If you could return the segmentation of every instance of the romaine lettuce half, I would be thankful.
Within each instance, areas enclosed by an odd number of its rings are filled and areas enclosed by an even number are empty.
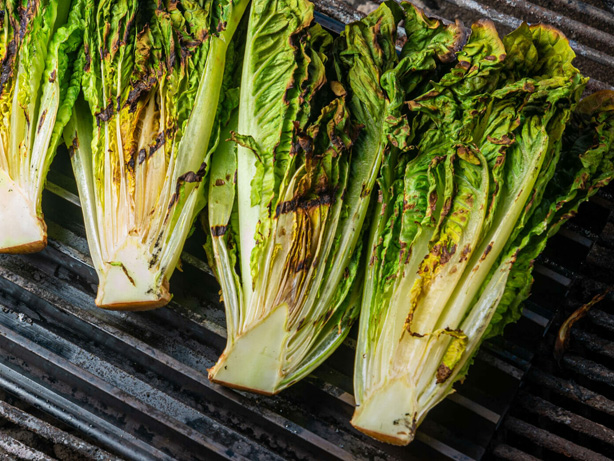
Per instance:
[[[87,0],[85,7],[84,69],[82,79],[84,98],[78,99],[74,115],[65,132],[66,143],[71,147],[72,163],[78,185],[92,259],[99,278],[97,306],[114,309],[147,309],[162,306],[170,300],[168,284],[196,215],[206,202],[204,180],[209,168],[209,153],[217,144],[219,133],[219,111],[227,57],[234,50],[231,40],[246,7],[248,0],[194,0],[147,2],[132,0]]]
[[[612,178],[612,95],[595,96],[579,104],[562,152],[563,132],[587,82],[571,64],[575,56],[564,36],[552,27],[523,25],[501,41],[491,22],[483,21],[474,24],[470,39],[458,57],[458,64],[420,96],[408,100],[412,147],[383,165],[379,180],[382,197],[371,231],[355,366],[355,394],[357,407],[351,423],[358,429],[378,439],[395,444],[409,444],[426,413],[452,391],[453,383],[464,376],[482,339],[500,332],[505,324],[518,318],[521,303],[529,294],[532,264],[547,240],[589,195]],[[575,123],[584,127],[579,135]]]
[[[72,76],[80,64],[76,57],[82,44],[83,28],[83,0],[49,1],[0,0],[0,58],[1,62],[0,81],[0,253],[23,253],[39,251],[47,245],[46,227],[41,208],[42,192],[48,170],[61,137],[62,130],[70,117],[73,105],[80,88],[79,81]]]
[[[336,96],[326,79],[326,53],[332,45],[332,37],[318,26],[313,26],[313,5],[303,0],[287,2],[256,0],[251,6],[242,74],[236,132],[232,135],[239,149],[227,145],[213,155],[214,170],[218,161],[227,166],[210,177],[209,219],[216,270],[222,287],[227,316],[228,344],[222,356],[209,373],[215,382],[268,394],[277,392],[307,374],[345,335],[350,309],[338,309],[318,302],[319,288],[323,283],[324,269],[334,255],[332,236],[338,228],[344,203],[342,195],[347,183],[351,147],[356,132],[350,121],[343,90],[339,84]],[[225,194],[236,188],[236,195]]]

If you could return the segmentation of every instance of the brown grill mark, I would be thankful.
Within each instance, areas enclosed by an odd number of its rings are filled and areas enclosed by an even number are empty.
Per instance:
[[[218,225],[216,226],[212,226],[211,228],[211,232],[212,236],[217,237],[219,237],[224,236],[228,229],[228,225]]]
[[[45,120],[47,112],[47,109],[46,109],[42,112],[37,130],[37,132],[38,134],[41,130]]]
[[[462,262],[467,260],[469,255],[471,251],[471,245],[469,244],[467,244],[463,249],[461,252],[461,256],[459,262]]]
[[[439,384],[443,383],[451,376],[452,372],[452,370],[442,363],[438,368],[437,370],[436,379],[437,384]]]
[[[480,259],[480,261],[484,261],[485,259],[492,249],[493,245],[493,242],[490,242],[486,248],[483,254]]]

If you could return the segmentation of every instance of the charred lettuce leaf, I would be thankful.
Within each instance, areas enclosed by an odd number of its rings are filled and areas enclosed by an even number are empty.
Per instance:
[[[70,117],[73,105],[80,88],[78,79],[74,77],[81,64],[77,57],[83,38],[83,0],[44,1],[1,0],[0,5],[0,63],[0,253],[21,253],[38,251],[45,247],[47,240],[46,228],[41,207],[41,199],[47,173],[61,137],[62,130]]]
[[[99,278],[97,306],[114,309],[147,309],[162,306],[170,300],[168,284],[196,215],[206,201],[204,181],[208,171],[210,152],[215,147],[219,133],[218,107],[226,96],[221,93],[229,45],[246,7],[247,1],[182,0],[178,1],[140,2],[135,0],[89,0],[85,6],[85,41],[82,55],[85,62],[82,80],[84,97],[77,101],[75,113],[65,132],[66,143],[71,147],[73,168],[77,179],[92,259]]]

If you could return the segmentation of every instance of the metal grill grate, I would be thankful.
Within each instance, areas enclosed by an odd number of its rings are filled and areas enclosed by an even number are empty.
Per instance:
[[[520,322],[481,350],[465,383],[429,415],[413,444],[404,448],[380,444],[350,428],[349,421],[353,408],[352,387],[353,341],[350,337],[315,374],[276,397],[262,397],[221,387],[210,383],[205,375],[225,346],[225,322],[217,285],[204,261],[201,232],[189,239],[182,257],[184,271],[174,274],[170,287],[175,296],[168,307],[145,313],[103,311],[94,307],[96,276],[89,258],[79,203],[67,153],[61,152],[54,163],[43,200],[50,240],[48,248],[38,254],[23,256],[0,256],[0,387],[7,395],[0,404],[1,417],[31,435],[18,438],[20,432],[0,425],[0,450],[18,456],[58,457],[56,445],[73,450],[79,459],[107,459],[112,455],[130,459],[375,459],[474,459],[539,454],[522,433],[527,424],[536,425],[518,406],[505,418],[523,380],[546,390],[541,379],[570,401],[579,394],[575,388],[566,392],[565,376],[552,375],[546,365],[531,368],[531,362],[547,361],[541,341],[559,306],[564,304],[563,293],[578,285],[580,269],[594,279],[587,267],[604,275],[599,265],[611,268],[614,264],[610,235],[612,199],[605,191],[582,208],[579,217],[550,243],[547,255],[537,264],[535,290]],[[458,10],[450,1],[427,5],[436,13],[446,17],[487,15],[474,5]],[[357,18],[359,13],[335,0],[317,4],[320,11],[345,20]],[[614,417],[614,411],[605,397],[588,399],[609,417]],[[609,72],[597,85],[614,85],[614,67],[610,56]],[[318,12],[318,21],[338,32],[340,24]],[[520,395],[547,400],[543,394],[533,393],[528,383]],[[603,393],[603,387],[595,390],[584,384],[586,391]],[[36,447],[27,444],[30,436],[38,440]],[[504,424],[492,443],[493,436],[503,420]],[[614,324],[606,315],[605,326]],[[580,265],[584,259],[593,265]],[[603,425],[614,427],[611,420]]]

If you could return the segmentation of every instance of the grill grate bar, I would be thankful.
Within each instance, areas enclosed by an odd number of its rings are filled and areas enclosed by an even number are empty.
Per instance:
[[[598,326],[608,330],[609,332],[614,333],[614,315],[609,314],[599,309],[595,308],[588,311],[587,317],[592,323]]]
[[[570,240],[574,241],[580,244],[585,247],[590,248],[593,244],[595,239],[589,238],[579,233],[569,229],[561,229],[558,233],[559,236],[563,236]]]
[[[448,458],[452,460],[459,461],[474,461],[475,458],[470,457],[458,451],[443,443],[437,439],[421,431],[416,433],[416,440],[420,441],[434,448],[439,452],[444,455]]]
[[[510,446],[502,443],[497,445],[493,450],[493,455],[499,459],[511,461],[540,461],[539,459],[516,448]]]
[[[317,14],[316,19],[318,20],[326,17],[335,19],[333,22],[327,21],[328,25],[330,26],[329,30],[339,33],[343,30],[344,25],[361,19],[365,16],[359,12],[343,0],[313,0],[314,5],[316,10],[320,11],[319,18]]]
[[[599,206],[614,213],[614,197],[612,194],[611,187],[609,187],[610,193],[606,192],[602,189],[596,194],[591,197],[589,201],[595,203]],[[612,219],[612,216],[609,217]]]
[[[501,415],[487,408],[480,404],[475,402],[461,394],[453,393],[447,398],[450,400],[464,407],[481,416],[485,419],[493,423],[497,424],[501,417]]]
[[[109,461],[119,461],[119,459],[97,447],[83,441],[74,436],[63,431],[54,426],[31,415],[3,401],[0,401],[0,417],[6,421],[8,421],[41,437],[54,443],[65,447],[74,453],[79,454],[90,460]]]
[[[520,369],[487,352],[483,349],[477,353],[477,357],[483,361],[496,368],[503,371],[509,375],[520,381],[525,373]]]
[[[503,423],[506,430],[531,442],[539,447],[542,447],[551,452],[580,461],[610,461],[610,459],[592,450],[580,446],[563,438],[514,417],[508,416]]]
[[[23,443],[0,430],[0,455],[4,454],[17,456],[19,460],[36,461],[52,461],[54,459],[41,452],[27,446]]]
[[[571,332],[572,339],[578,344],[582,346],[587,350],[609,359],[614,359],[614,342],[600,336],[575,327]]]
[[[613,388],[614,388],[614,372],[607,367],[595,362],[573,354],[567,353],[562,360],[566,368],[583,376],[593,381],[605,384]]]
[[[542,388],[546,389],[574,402],[582,405],[592,410],[614,416],[614,402],[602,395],[572,381],[554,376],[538,369],[537,367],[533,367],[527,375],[528,381]]]
[[[551,403],[539,397],[525,392],[521,392],[516,400],[524,410],[541,418],[545,418],[554,423],[561,424],[578,433],[600,441],[610,445],[614,445],[614,430],[597,423]]]
[[[40,384],[33,381],[4,364],[0,363],[0,386],[21,400],[71,426],[90,437],[101,442],[111,450],[122,456],[132,459],[135,455],[144,460],[171,460],[168,456],[156,449],[147,445],[129,434],[125,433],[114,426],[93,414],[87,414],[82,408],[66,399],[52,393]]]
[[[543,275],[547,277],[566,288],[570,286],[572,282],[570,278],[563,275],[537,262],[534,266],[534,272]]]
[[[560,9],[567,9],[579,14],[588,16],[590,18],[594,18],[599,20],[614,27],[614,14],[579,0],[550,0],[551,4],[558,7]],[[552,12],[553,15],[558,13]]]
[[[547,327],[550,321],[549,319],[535,312],[526,306],[522,310],[522,316],[532,321],[538,325],[543,328]]]

